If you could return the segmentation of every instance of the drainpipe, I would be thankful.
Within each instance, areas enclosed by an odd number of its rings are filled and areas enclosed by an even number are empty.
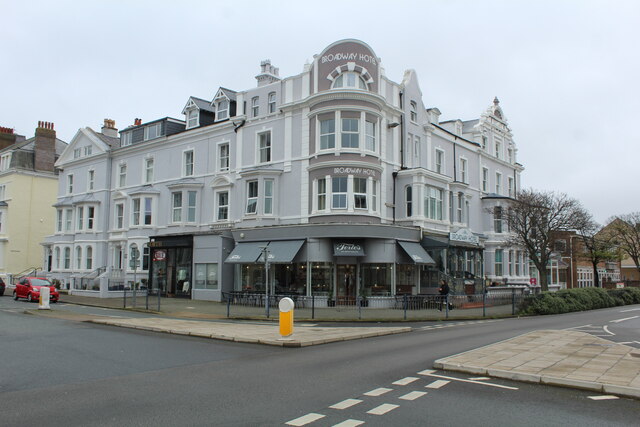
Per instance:
[[[403,94],[401,90],[399,94],[400,98],[400,107],[403,111],[400,117],[400,155],[401,165],[400,169],[403,170],[407,168],[405,165],[404,150],[404,140],[405,140],[404,136],[405,132],[404,119]]]
[[[393,222],[391,223],[395,224],[396,220],[396,182],[398,173],[399,172],[395,171],[392,173],[393,181],[393,209],[392,207],[393,213]]]

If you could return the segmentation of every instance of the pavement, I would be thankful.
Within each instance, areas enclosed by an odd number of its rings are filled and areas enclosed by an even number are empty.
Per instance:
[[[526,382],[582,389],[605,394],[640,399],[640,349],[613,342],[582,332],[567,330],[539,330],[497,343],[437,360],[433,367],[438,369]],[[162,313],[147,312],[147,317],[104,316],[76,313],[59,309],[47,310],[28,310],[33,314],[128,328],[238,342],[262,344],[285,347],[302,347],[333,342],[410,332],[412,327],[376,326],[358,327],[354,326],[336,327],[321,326],[308,322],[295,323],[293,334],[287,338],[280,335],[278,323],[274,321],[238,320],[226,320],[226,304],[190,300],[162,299]],[[113,308],[122,308],[122,300],[101,299],[68,295],[61,295],[61,302],[66,303]]]
[[[434,368],[519,381],[582,389],[600,393],[640,399],[640,350],[629,346],[612,342],[583,332],[560,330],[538,330],[501,342],[435,361]]]

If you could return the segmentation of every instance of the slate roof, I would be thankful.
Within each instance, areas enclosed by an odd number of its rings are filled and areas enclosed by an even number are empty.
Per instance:
[[[223,87],[220,87],[219,90],[223,92],[228,99],[232,101],[236,101],[236,96],[237,92]]]
[[[195,103],[197,107],[201,110],[212,112],[215,112],[215,108],[212,107],[210,101],[203,100],[203,99],[192,96],[191,95],[191,100]]]
[[[110,137],[98,132],[97,132],[90,128],[86,128],[88,129],[96,136],[105,143],[112,148],[116,148],[119,147],[120,142],[120,138],[114,137]]]

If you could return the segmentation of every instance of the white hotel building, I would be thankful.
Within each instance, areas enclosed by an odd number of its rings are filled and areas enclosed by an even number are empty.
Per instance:
[[[205,300],[221,300],[223,291],[265,291],[262,251],[266,246],[270,262],[269,283],[276,292],[333,296],[338,301],[364,296],[435,293],[439,277],[449,277],[456,292],[469,292],[484,279],[504,283],[528,283],[527,257],[521,250],[505,246],[506,227],[499,214],[520,186],[522,167],[516,160],[517,152],[510,129],[497,99],[476,120],[441,122],[438,108],[425,108],[415,72],[409,69],[399,84],[388,79],[372,48],[359,40],[342,40],[327,47],[298,75],[282,78],[268,60],[262,63],[256,87],[241,91],[219,88],[211,99],[189,98],[183,108],[184,120],[165,118],[131,126],[119,132],[109,120],[99,134],[88,128],[80,129],[56,164],[61,169],[55,233],[46,239],[45,249],[51,256],[50,275],[68,284],[73,292],[104,297],[120,295],[134,276],[129,260],[133,247],[141,251],[141,265],[135,271],[137,281],[167,294]]]

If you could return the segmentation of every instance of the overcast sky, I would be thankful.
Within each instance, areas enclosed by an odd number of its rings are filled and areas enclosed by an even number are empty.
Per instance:
[[[524,165],[523,187],[564,192],[581,201],[599,223],[616,214],[640,211],[639,170],[640,139],[635,125],[640,115],[640,2],[615,0],[495,1],[470,0],[424,1],[195,1],[25,1],[1,0],[0,126],[13,128],[20,134],[32,137],[38,120],[54,122],[59,138],[69,142],[79,128],[87,126],[99,131],[105,117],[114,119],[121,130],[140,117],[144,122],[167,116],[183,119],[181,112],[190,95],[211,99],[219,86],[241,91],[255,86],[261,60],[269,58],[284,77],[300,73],[305,63],[334,41],[356,37],[370,45],[382,61],[387,77],[399,83],[406,68],[417,72],[426,108],[437,107],[442,113],[441,120],[478,118],[497,96],[514,135],[520,163]]]

